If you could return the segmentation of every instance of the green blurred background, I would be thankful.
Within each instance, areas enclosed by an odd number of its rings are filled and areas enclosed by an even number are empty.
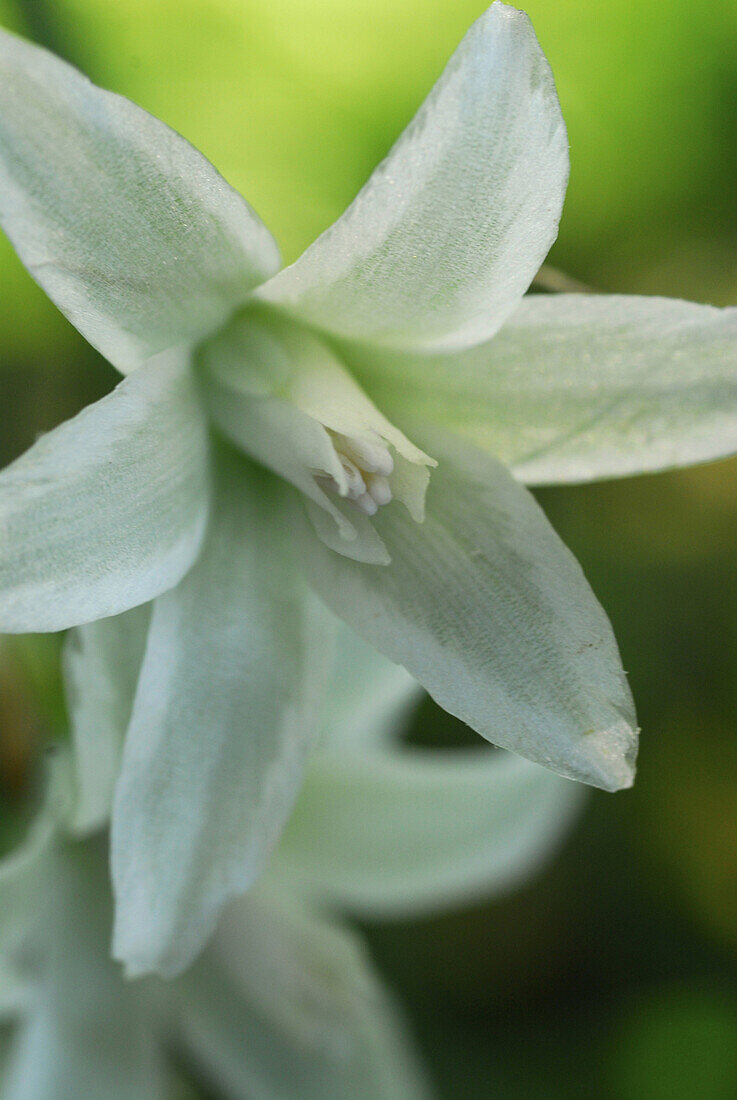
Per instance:
[[[555,865],[529,887],[504,901],[428,921],[368,929],[376,957],[404,1001],[444,1097],[734,1100],[737,1086],[737,461],[680,473],[539,493],[548,515],[581,562],[613,622],[638,705],[643,734],[638,781],[632,793],[591,796],[586,814]],[[469,24],[486,7],[481,0],[154,0],[0,0],[0,22],[51,47],[105,86],[126,94],[185,134],[253,204],[276,235],[288,261],[338,215],[411,116]],[[737,304],[737,2],[696,5],[690,0],[530,0],[527,8],[555,73],[572,145],[572,176],[560,234],[550,260],[568,273],[600,289],[675,295],[721,304]],[[0,461],[7,462],[47,429],[111,388],[115,376],[36,290],[4,240],[0,242]],[[6,843],[34,745],[64,726],[54,638],[0,641],[0,810]],[[427,706],[420,722],[423,735],[450,740],[458,734]]]

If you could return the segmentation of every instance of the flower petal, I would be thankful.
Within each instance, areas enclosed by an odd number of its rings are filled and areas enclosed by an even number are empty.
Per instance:
[[[373,519],[393,562],[385,567],[362,566],[328,550],[304,528],[303,563],[312,582],[330,608],[390,659],[402,663],[443,707],[494,743],[566,775],[611,790],[631,784],[636,740],[633,706],[609,622],[588,586],[578,564],[558,538],[531,496],[496,461],[456,440],[446,440],[438,435],[431,442],[440,463],[430,482],[426,523],[419,526],[390,504]]]
[[[507,891],[528,878],[555,849],[582,802],[585,789],[517,756],[485,748],[473,751],[415,749],[401,743],[423,689],[402,667],[389,661],[345,626],[339,635],[336,661],[319,750],[312,755],[305,783],[272,865],[305,891],[328,898],[363,915],[377,916],[414,913]]]
[[[362,754],[393,743],[405,730],[424,693],[423,688],[403,667],[390,661],[344,624],[339,632],[336,648],[336,657],[329,692],[326,698],[318,747],[321,752],[355,750]]]
[[[24,1012],[32,995],[27,983],[12,964],[0,958],[0,1026],[15,1019]],[[4,1046],[0,1044],[0,1087],[2,1087],[2,1075]]]
[[[81,626],[70,632],[65,643],[63,662],[67,701],[73,740],[76,777],[76,801],[71,826],[75,833],[84,834],[102,827],[108,819],[126,730],[129,723],[150,620],[151,604],[145,604],[126,613]]]
[[[305,888],[332,898],[356,912],[373,916],[418,913],[474,898],[487,897],[508,891],[533,874],[554,851],[581,804],[584,788],[521,758],[491,749],[451,750],[383,749],[363,754],[341,752],[335,749],[315,757],[276,858],[277,864]]]
[[[67,976],[69,983],[55,993],[67,998],[64,1005],[46,1006],[36,1010],[20,1028],[11,1045],[6,1073],[0,1081],[3,1100],[78,1100],[154,1100],[165,1100],[163,1066],[157,1065],[157,1053],[153,1048],[153,1036],[145,1033],[148,1023],[135,1003],[123,1005],[121,1001],[132,1000],[123,985],[105,990],[102,977],[95,975],[96,988],[86,990],[97,1002],[86,1007],[86,1018],[71,1023],[65,1019],[70,1001],[78,995],[80,985]],[[109,965],[106,955],[99,958]]]
[[[526,14],[497,2],[471,28],[416,117],[343,216],[295,262],[258,290],[256,295],[334,334],[400,347],[455,349],[470,346],[493,335],[524,293],[556,237],[568,173],[567,139],[552,76]]]
[[[0,474],[0,632],[51,632],[120,612],[147,601],[176,584],[193,563],[199,551],[206,520],[208,497],[207,456],[207,426],[191,373],[167,354],[125,380],[110,394],[45,436]]]
[[[255,285],[279,269],[278,251],[270,235],[242,198],[223,180],[206,159],[175,132],[125,99],[93,86],[83,75],[48,52],[0,30],[0,222],[32,275],[87,339],[124,373],[165,348],[200,339],[222,324]]]
[[[206,958],[185,979],[189,995],[181,1000],[180,1029],[183,1042],[209,1079],[234,1100],[272,1100],[294,1096],[297,1081],[300,1100],[416,1100],[429,1094],[393,1001],[381,985],[358,937],[282,892],[260,886],[229,911]]]
[[[168,977],[187,966],[212,932],[224,901],[247,888],[262,869],[296,797],[332,657],[324,610],[314,601],[285,549],[281,488],[274,478],[231,453],[218,458],[218,488],[212,523],[200,561],[180,585],[155,603],[115,799],[112,829],[112,859],[117,905],[114,951],[133,975],[155,969]]]
[[[39,914],[35,898],[46,876],[59,828],[66,815],[69,802],[69,771],[67,758],[58,759],[52,768],[44,801],[23,841],[0,861],[0,964],[7,967],[19,946],[24,943],[32,929]]]
[[[26,1019],[15,1036],[2,1093],[3,1100],[111,1100],[158,1100],[164,1095],[162,1069],[156,1048],[157,1039],[149,1006],[149,990],[124,983],[108,952],[111,912],[107,866],[98,845],[59,845],[34,901],[40,916],[38,934],[32,949],[34,972],[34,997]]]
[[[345,442],[373,439],[387,450],[393,449],[390,489],[418,521],[424,515],[424,498],[429,476],[426,467],[435,464],[388,421],[362,391],[328,345],[303,326],[258,310],[244,310],[217,338],[206,343],[198,354],[210,413],[216,425],[240,449],[292,483],[312,502],[309,511],[318,535],[334,549],[360,561],[386,562],[387,554],[370,523],[352,503],[343,503],[350,488],[336,448],[338,438]]]
[[[389,661],[345,626],[340,634],[319,751],[312,755],[306,781],[272,864],[305,891],[329,898],[361,914],[373,916],[413,913],[507,891],[534,873],[558,844],[582,802],[585,789],[519,757],[487,748],[471,751],[415,749],[400,743],[423,692],[419,684],[400,666]]]
[[[355,348],[344,349],[348,363],[385,413],[410,427],[418,421],[440,423],[510,464],[519,478],[533,484],[586,481],[664,469],[722,457],[737,451],[737,311],[653,297],[564,294],[528,296],[494,340],[455,356],[398,355]]]
[[[66,752],[54,754],[47,769],[46,786],[43,801],[22,842],[0,859],[0,1023],[24,1013],[31,1006],[35,990],[34,975],[28,975],[24,960],[47,910],[46,897],[47,883],[53,869],[58,838],[67,821],[71,806],[71,779],[70,762]],[[0,1095],[5,1095],[0,1084]]]

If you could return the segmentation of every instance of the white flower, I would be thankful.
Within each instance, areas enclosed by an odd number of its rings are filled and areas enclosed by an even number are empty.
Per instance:
[[[212,940],[193,968],[168,984],[152,978],[128,982],[108,957],[112,910],[105,854],[100,838],[71,843],[65,834],[73,799],[64,756],[58,760],[50,799],[22,848],[0,862],[0,1017],[17,1024],[0,1089],[1,1100],[156,1100],[164,1095],[171,1049],[189,1069],[229,1100],[271,1100],[294,1095],[297,1080],[300,1099],[398,1100],[426,1096],[430,1090],[407,1039],[401,1017],[371,965],[361,941],[332,910],[337,906],[358,913],[422,912],[474,894],[491,896],[526,878],[555,849],[581,802],[582,788],[520,758],[486,749],[450,753],[396,748],[395,740],[418,689],[409,676],[346,637],[338,685],[297,811],[270,869],[250,893],[229,906]],[[357,659],[368,661],[374,687],[370,691]]]
[[[98,89],[61,61],[5,33],[0,37],[0,220],[32,274],[86,337],[128,376],[112,394],[45,437],[0,476],[0,630],[44,631],[82,625],[67,662],[77,738],[89,738],[104,721],[127,727],[113,815],[113,868],[118,904],[117,952],[134,969],[181,967],[203,943],[225,899],[248,888],[272,851],[298,789],[327,671],[331,625],[310,598],[307,581],[340,617],[423,684],[438,702],[493,742],[574,778],[612,790],[631,784],[637,737],[634,710],[610,626],[579,569],[519,480],[548,483],[605,477],[713,458],[737,449],[737,312],[656,299],[576,296],[521,299],[556,235],[568,173],[567,140],[551,73],[525,15],[496,2],[470,30],[421,110],[342,218],[281,273],[275,243],[250,209],[186,141],[128,102]],[[101,820],[94,807],[81,829]]]

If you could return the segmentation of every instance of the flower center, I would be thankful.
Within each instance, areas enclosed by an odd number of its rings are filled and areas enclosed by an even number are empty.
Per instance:
[[[359,438],[328,430],[339,462],[345,475],[345,491],[340,493],[366,515],[374,516],[380,506],[388,504],[394,497],[389,479],[394,470],[394,460],[387,445],[376,433],[370,432]],[[341,492],[341,488],[332,476],[317,476],[318,481],[325,487],[335,492]]]

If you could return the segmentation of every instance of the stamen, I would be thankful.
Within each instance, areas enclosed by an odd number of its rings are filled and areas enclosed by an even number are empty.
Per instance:
[[[356,500],[367,492],[367,487],[361,473],[355,464],[349,459],[341,454],[339,457],[342,467],[346,475],[348,494],[349,499]]]
[[[348,437],[337,433],[334,438],[337,451],[351,460],[359,469],[368,473],[377,473],[384,476],[388,476],[393,472],[394,462],[391,453],[385,444],[377,436],[376,441],[364,438]]]
[[[355,499],[354,503],[363,513],[369,516],[372,516],[376,514],[378,510],[378,505],[375,499],[367,492]]]
[[[366,474],[365,478],[366,490],[379,507],[387,504],[391,501],[393,496],[390,484],[387,478],[380,474]]]
[[[327,474],[315,474],[316,480],[327,490],[339,493],[367,516],[374,516],[380,507],[392,502],[393,492],[389,478],[394,469],[394,461],[388,446],[378,434],[370,431],[360,438],[329,431],[344,477],[344,482],[340,486],[335,477]]]

